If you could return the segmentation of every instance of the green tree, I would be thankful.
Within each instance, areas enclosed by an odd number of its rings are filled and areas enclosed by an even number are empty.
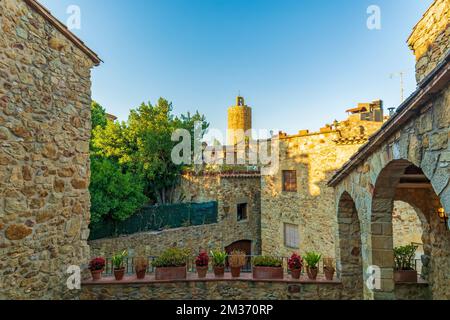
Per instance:
[[[110,159],[92,156],[91,159],[91,182],[89,190],[91,194],[91,222],[95,224],[100,222],[105,219],[112,219],[117,221],[121,221],[125,220],[136,212],[140,208],[144,205],[147,200],[143,192],[144,186],[140,178],[130,173],[124,173],[119,165]]]
[[[92,128],[93,130],[99,126],[104,127],[106,126],[107,122],[106,111],[101,105],[94,101],[93,100],[91,104],[91,108]]]
[[[202,133],[206,132],[209,125],[204,116],[197,113],[193,115],[189,114],[178,117],[174,117],[172,104],[161,97],[156,105],[142,103],[137,109],[131,111],[127,123],[109,123],[103,128],[98,126],[94,131],[93,142],[98,156],[114,159],[127,170],[143,177],[145,186],[145,194],[159,204],[170,203],[174,201],[174,190],[179,181],[183,169],[183,165],[176,165],[172,162],[171,155],[172,150],[176,143],[171,140],[172,133],[177,129],[185,129],[190,131],[193,140],[194,125],[196,121],[201,122]]]

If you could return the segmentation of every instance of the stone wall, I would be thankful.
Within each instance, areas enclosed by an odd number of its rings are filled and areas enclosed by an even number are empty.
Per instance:
[[[171,282],[161,282],[149,281],[138,283],[134,282],[123,284],[112,281],[108,283],[82,283],[81,299],[86,300],[212,300],[351,300],[356,298],[344,290],[340,282],[302,282],[285,280],[279,281],[256,281],[249,279],[241,279],[235,280],[225,279],[223,280],[190,280]],[[397,286],[395,299],[402,300],[425,300],[429,298],[427,284],[406,284]]]
[[[81,265],[89,255],[89,248],[87,244],[90,200],[88,189],[89,174],[90,102],[90,70],[94,62],[62,34],[46,19],[27,4],[32,1],[14,0],[1,0],[0,6],[0,212],[0,299],[58,299],[72,297],[65,286],[66,270],[70,265]]]
[[[201,202],[218,201],[218,224],[182,228],[157,232],[142,233],[123,237],[90,241],[92,255],[104,255],[109,256],[113,253],[126,248],[133,252],[148,255],[158,255],[170,246],[176,245],[189,248],[195,253],[201,248],[209,249],[224,248],[235,242],[242,240],[252,240],[252,253],[260,254],[260,177],[256,174],[248,176],[241,174],[234,175],[220,174],[213,174],[209,175],[184,175],[178,191],[184,202]],[[237,220],[237,207],[238,203],[248,203],[248,219],[241,221]]]
[[[382,122],[362,121],[352,116],[348,120],[340,122],[335,128],[323,128],[320,133],[310,133],[303,131],[299,135],[289,136],[282,134],[278,137],[280,144],[280,166],[275,175],[263,176],[261,185],[262,229],[262,250],[264,254],[276,254],[288,256],[294,251],[298,251],[302,254],[312,250],[320,252],[325,257],[335,257],[335,242],[336,218],[335,213],[334,190],[326,185],[335,171],[353,155],[372,133],[380,128]],[[299,248],[290,248],[285,246],[284,235],[284,223],[298,225],[300,243]],[[282,170],[297,170],[297,192],[282,192]]]
[[[403,201],[421,210],[416,211],[424,217],[420,219],[426,223],[422,230],[427,230],[423,239],[425,253],[431,257],[430,269],[428,277],[433,299],[450,299],[450,232],[447,227],[437,216],[437,209],[441,207],[450,212],[450,170],[450,151],[448,142],[450,119],[450,87],[448,83],[426,106],[422,106],[418,116],[411,119],[390,136],[376,151],[367,156],[361,164],[340,181],[336,188],[336,194],[338,198],[347,191],[355,202],[361,227],[363,265],[364,269],[373,264],[387,267],[383,272],[383,286],[385,293],[394,290],[392,275],[393,260],[392,218],[394,201]],[[431,183],[432,188],[424,189],[407,189],[397,190],[396,186],[405,169],[412,165],[421,168]],[[348,248],[338,248],[338,250],[348,250]],[[368,298],[372,293],[366,292]],[[389,295],[380,295],[384,298]]]
[[[418,259],[424,253],[423,244],[423,237],[427,235],[423,233],[428,233],[428,229],[424,225],[415,209],[409,203],[401,201],[394,201],[393,218],[393,233],[394,247],[405,246],[414,243],[418,245],[417,255]]]
[[[418,82],[422,81],[430,71],[432,71],[443,58],[450,51],[450,41],[448,41],[450,34],[450,2],[447,0],[435,0],[431,7],[427,11],[419,23],[415,27],[408,41],[409,46],[413,50],[417,60],[416,69],[416,77]]]

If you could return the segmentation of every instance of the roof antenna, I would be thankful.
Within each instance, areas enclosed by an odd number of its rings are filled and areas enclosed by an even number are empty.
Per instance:
[[[405,102],[404,101],[404,78],[405,72],[403,71],[399,71],[401,72],[393,73],[390,76],[391,80],[392,79],[396,76],[398,76],[400,77],[400,81],[401,99],[401,103]]]

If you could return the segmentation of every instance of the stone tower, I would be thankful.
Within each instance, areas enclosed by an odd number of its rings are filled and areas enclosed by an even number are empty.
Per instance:
[[[245,105],[245,101],[243,97],[239,96],[236,99],[236,105],[229,108],[228,111],[228,122],[227,145],[235,145],[241,143],[244,137],[247,137],[247,141],[251,138],[251,134],[245,135],[247,131],[252,129],[252,110],[249,106]]]

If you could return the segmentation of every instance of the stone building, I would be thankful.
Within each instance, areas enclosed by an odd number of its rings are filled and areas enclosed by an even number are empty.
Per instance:
[[[395,297],[399,284],[394,282],[394,265],[393,248],[396,231],[393,227],[395,214],[394,201],[401,201],[413,207],[421,225],[423,245],[426,283],[410,286],[411,290],[422,285],[433,299],[450,299],[450,225],[447,217],[450,210],[450,149],[449,145],[450,109],[450,39],[450,3],[445,0],[436,0],[416,26],[408,42],[416,57],[418,88],[397,110],[395,114],[330,180],[329,185],[335,188],[338,229],[336,236],[339,240],[336,249],[339,273],[345,289],[355,291],[360,297],[389,299]],[[373,265],[380,267],[381,285],[372,290],[363,285],[368,267]]]
[[[245,101],[243,97],[239,96],[236,99],[236,105],[229,108],[228,111],[228,121],[227,144],[233,146],[241,143],[247,140],[251,139],[251,134],[249,130],[253,129],[252,128],[252,110],[249,106],[245,105]]]
[[[342,166],[368,139],[375,132],[381,127],[384,119],[382,101],[374,101],[373,103],[361,104],[357,108],[349,110],[350,115],[346,121],[338,122],[323,128],[318,132],[301,131],[296,135],[288,135],[282,132],[278,136],[273,138],[279,145],[279,167],[275,174],[261,177],[261,241],[263,254],[276,254],[288,257],[294,251],[302,253],[306,251],[316,251],[327,257],[334,257],[334,231],[335,227],[334,198],[334,190],[327,186],[327,182],[336,170]]]
[[[90,256],[87,245],[90,201],[88,189],[89,181],[89,144],[91,120],[90,108],[91,100],[90,69],[100,63],[100,58],[35,0],[1,0],[0,6],[0,223],[0,299],[57,299],[75,297],[65,286],[68,266],[84,264]]]

